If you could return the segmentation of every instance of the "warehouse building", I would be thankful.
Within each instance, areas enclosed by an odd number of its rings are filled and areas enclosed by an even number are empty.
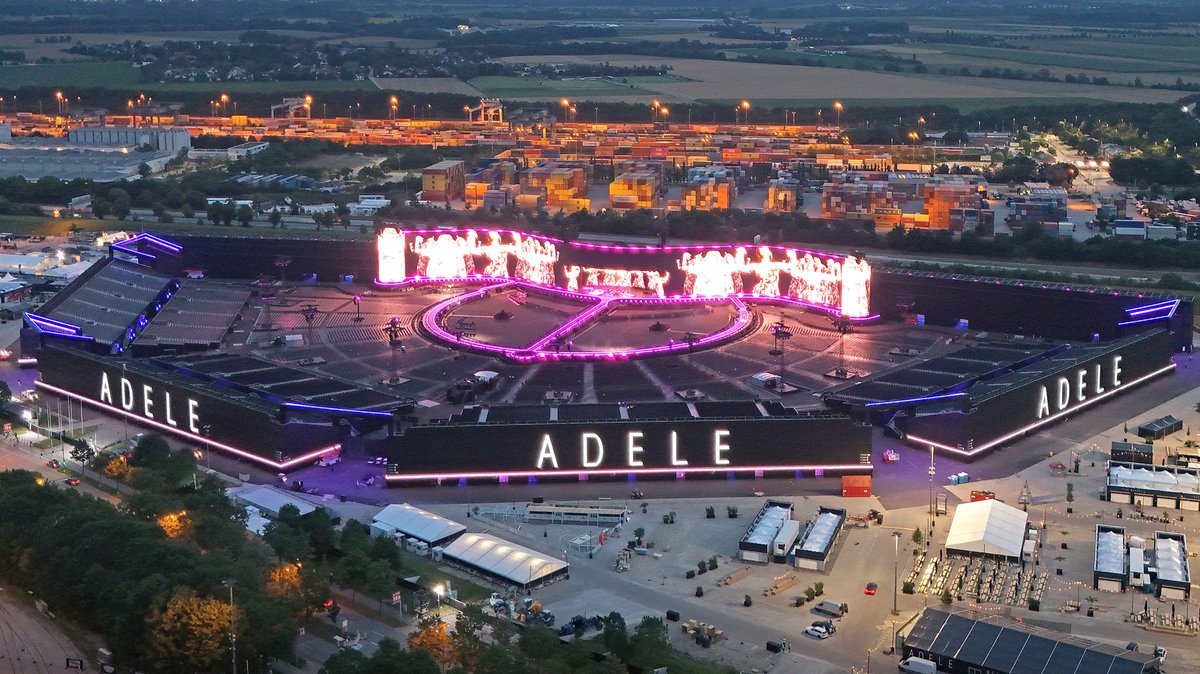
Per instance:
[[[67,139],[71,144],[84,146],[149,147],[156,151],[168,152],[174,155],[191,147],[190,135],[187,129],[180,128],[132,127],[93,127],[86,126],[69,129]]]
[[[1161,660],[1154,656],[1014,621],[1007,617],[970,610],[928,607],[924,609],[902,641],[903,658],[916,657],[933,661],[940,672],[951,674],[1013,674],[1075,672],[1090,672],[1110,674],[1158,674],[1161,670]]]
[[[460,160],[445,160],[425,168],[422,172],[422,200],[437,204],[445,202],[449,202],[462,197],[464,192],[466,175],[464,162]]]

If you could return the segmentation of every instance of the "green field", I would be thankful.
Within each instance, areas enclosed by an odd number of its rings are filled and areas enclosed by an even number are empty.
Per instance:
[[[957,45],[938,45],[935,47],[944,53],[949,54],[990,59],[994,61],[993,67],[1012,67],[1008,64],[1055,67],[1115,73],[1126,73],[1156,71],[1170,71],[1163,68],[1165,59],[1154,61],[1083,54]],[[1174,68],[1191,68],[1186,64],[1180,64]]]
[[[75,63],[33,65],[0,66],[0,88],[13,89],[25,86],[108,88],[131,90],[139,88],[137,71],[130,66],[116,63],[83,62]]]
[[[624,85],[618,82],[600,79],[576,79],[550,80],[538,78],[498,76],[486,76],[472,79],[468,82],[487,96],[518,98],[541,98],[547,100],[560,97],[589,96],[650,95],[654,93],[632,85]],[[680,81],[680,78],[662,78],[658,82]]]
[[[300,95],[311,92],[356,90],[377,91],[377,87],[368,80],[318,80],[314,81],[258,81],[236,82],[178,82],[138,84],[139,90],[152,91],[217,92],[240,93],[244,92],[269,94],[274,93]]]

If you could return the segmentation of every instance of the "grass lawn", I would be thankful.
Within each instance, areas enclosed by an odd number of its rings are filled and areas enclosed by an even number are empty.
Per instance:
[[[435,564],[427,559],[405,551],[401,551],[402,576],[419,575],[421,579],[420,584],[430,590],[441,581],[450,576],[453,589],[457,590],[459,600],[468,603],[489,598],[491,590],[477,584],[454,571],[449,570],[445,567]]]
[[[617,82],[600,79],[551,80],[527,77],[485,76],[472,79],[469,83],[487,96],[522,98],[538,98],[549,99],[576,96],[616,96],[634,93],[643,94],[652,94],[653,92],[642,90],[636,86],[624,85]],[[658,83],[679,80],[673,79],[658,79]]]
[[[144,86],[138,83],[138,72],[127,64],[95,62],[82,62],[80,63],[68,63],[0,66],[0,88],[16,88],[24,86],[97,87],[132,90]]]

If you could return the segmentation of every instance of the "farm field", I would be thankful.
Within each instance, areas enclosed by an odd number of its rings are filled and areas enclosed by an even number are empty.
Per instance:
[[[373,78],[372,82],[381,90],[390,91],[407,91],[423,93],[446,93],[470,95],[480,95],[481,91],[468,83],[454,78],[446,77],[429,77],[425,78]]]
[[[634,85],[627,85],[605,79],[572,79],[550,80],[528,77],[485,76],[472,79],[469,84],[484,95],[505,98],[545,100],[562,97],[579,96],[589,98],[611,99],[619,97],[639,97],[653,96],[655,92],[646,90]]]
[[[86,61],[88,57],[68,53],[67,50],[77,43],[87,45],[141,41],[151,44],[157,44],[168,41],[209,40],[224,40],[237,41],[243,30],[235,31],[185,31],[166,33],[98,33],[72,34],[69,42],[57,43],[39,43],[38,39],[44,39],[52,35],[36,34],[23,35],[11,34],[0,35],[0,50],[14,50],[24,52],[27,62],[36,62],[43,58],[55,61]],[[271,31],[276,33],[302,37],[317,38],[319,34],[309,31]]]
[[[114,63],[91,62],[53,64],[0,66],[0,87],[11,88],[26,86],[97,87],[121,89],[134,89],[146,85],[138,84],[138,72],[129,65]]]
[[[986,99],[1001,105],[1026,103],[1033,99],[1083,101],[1160,102],[1177,100],[1181,94],[1173,91],[951,76],[902,74],[797,66],[689,59],[669,59],[611,54],[607,55],[508,57],[505,61],[526,63],[607,62],[615,66],[652,65],[670,65],[674,75],[685,77],[688,81],[641,85],[638,89],[565,94],[605,100],[648,101],[655,97],[679,103],[704,100],[784,100],[793,101],[841,99],[896,103],[937,99],[949,103]],[[551,93],[525,90],[506,93],[510,98],[547,100]],[[1007,104],[1003,99],[1024,99]]]

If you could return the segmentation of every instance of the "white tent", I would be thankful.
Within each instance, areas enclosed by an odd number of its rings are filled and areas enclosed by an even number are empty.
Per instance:
[[[969,503],[963,503],[957,507],[947,538],[946,549],[953,551],[1020,558],[1027,527],[1027,514],[1021,510],[995,500],[990,499]]]
[[[255,507],[263,514],[272,517],[278,517],[280,509],[288,504],[297,508],[302,517],[316,510],[317,506],[274,487],[264,485],[234,493],[235,501]]]
[[[373,517],[372,528],[377,534],[398,534],[415,538],[432,546],[438,546],[466,530],[466,526],[405,503],[388,505]]]
[[[444,548],[444,556],[469,567],[493,579],[522,587],[529,587],[559,575],[566,575],[568,563],[553,557],[509,542],[491,535],[480,533],[469,533],[461,536]]]

